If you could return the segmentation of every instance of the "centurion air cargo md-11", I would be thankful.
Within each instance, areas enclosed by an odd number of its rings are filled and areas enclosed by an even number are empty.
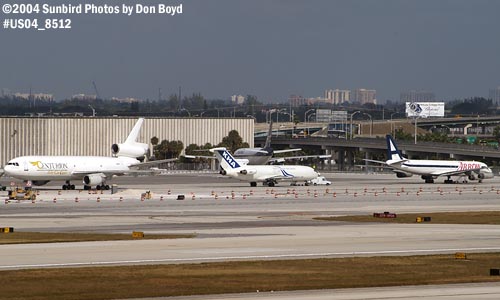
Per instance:
[[[139,132],[144,121],[141,117],[135,125],[124,143],[111,145],[113,157],[93,156],[27,156],[17,157],[9,161],[4,168],[5,175],[26,181],[31,181],[33,185],[43,185],[51,181],[65,181],[65,184],[61,187],[65,190],[70,189],[75,189],[75,185],[71,184],[71,180],[83,180],[84,189],[90,189],[92,185],[99,189],[109,189],[109,185],[106,185],[106,180],[111,179],[115,175],[122,175],[135,172],[137,167],[149,166],[176,159],[147,162],[143,163],[137,159],[142,158],[148,151],[148,144],[136,142]]]

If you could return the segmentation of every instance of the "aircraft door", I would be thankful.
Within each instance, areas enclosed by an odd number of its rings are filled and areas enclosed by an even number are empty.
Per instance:
[[[23,162],[24,170],[25,171],[27,172],[28,170],[28,162],[26,161]]]

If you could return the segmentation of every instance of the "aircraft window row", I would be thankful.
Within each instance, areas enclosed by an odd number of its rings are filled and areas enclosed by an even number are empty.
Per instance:
[[[19,163],[15,162],[9,162],[7,165],[19,166]]]

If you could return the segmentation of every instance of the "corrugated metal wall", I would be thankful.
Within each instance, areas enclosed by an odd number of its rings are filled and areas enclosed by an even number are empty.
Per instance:
[[[27,155],[87,155],[110,156],[112,143],[123,143],[136,122],[138,118],[25,118],[3,117],[0,121],[0,166],[4,166],[11,158]],[[140,133],[139,142],[150,144],[150,140],[154,135],[160,140],[181,140],[185,147],[191,144],[203,145],[206,143],[217,144],[233,129],[238,131],[243,140],[253,147],[254,125],[254,119],[229,118],[146,118]]]

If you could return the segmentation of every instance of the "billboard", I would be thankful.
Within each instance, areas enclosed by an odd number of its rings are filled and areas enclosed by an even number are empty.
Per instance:
[[[444,102],[406,102],[406,113],[407,117],[419,117],[423,118],[432,117],[444,117]]]

